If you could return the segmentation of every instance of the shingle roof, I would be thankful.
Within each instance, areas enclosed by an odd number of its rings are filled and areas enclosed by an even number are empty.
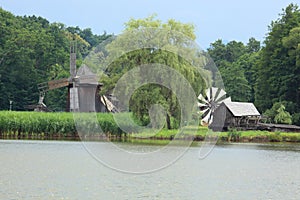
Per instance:
[[[225,105],[233,115],[237,117],[248,116],[260,116],[260,114],[256,108],[253,103],[237,102],[223,102]]]

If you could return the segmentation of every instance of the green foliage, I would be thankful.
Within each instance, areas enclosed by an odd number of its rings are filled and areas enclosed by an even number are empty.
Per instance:
[[[284,124],[291,124],[292,122],[292,118],[289,112],[285,111],[285,106],[283,105],[287,102],[277,102],[273,104],[272,108],[265,111],[264,115],[268,117],[269,118],[271,122],[275,123]]]
[[[105,71],[106,76],[103,77],[101,81],[104,85],[102,93],[106,94],[111,92],[114,88],[117,82],[123,75],[137,67],[145,65],[149,68],[149,73],[141,72],[136,70],[134,76],[129,78],[135,81],[139,88],[135,91],[130,100],[130,111],[132,111],[136,119],[139,119],[141,124],[146,125],[151,121],[148,115],[149,110],[153,104],[160,104],[166,110],[166,124],[169,129],[178,127],[182,115],[180,106],[175,94],[171,90],[172,87],[182,91],[186,89],[180,82],[179,78],[175,77],[170,74],[164,74],[162,82],[166,83],[169,87],[157,84],[147,84],[141,87],[138,84],[144,80],[149,79],[149,74],[153,73],[152,65],[147,65],[152,63],[156,66],[167,66],[172,68],[184,77],[189,82],[196,94],[204,91],[206,84],[203,75],[190,63],[198,64],[203,62],[199,56],[199,52],[190,43],[190,39],[195,40],[195,34],[193,25],[178,22],[172,19],[167,21],[167,23],[163,23],[159,20],[155,19],[155,15],[144,19],[131,19],[125,25],[125,32],[107,45],[105,50],[109,53],[107,60],[114,60]],[[136,30],[144,30],[143,34],[135,34],[137,44],[133,44],[131,37],[134,35]],[[162,67],[154,69],[157,74],[165,73]],[[151,44],[155,46],[147,48],[140,48],[142,44]],[[121,91],[127,93],[126,82],[122,84],[118,84],[125,86]],[[129,50],[130,49],[137,49],[120,56],[116,56]],[[182,34],[170,34],[170,30],[178,32]],[[165,48],[172,48],[174,52],[163,50]]]
[[[286,101],[294,103],[295,107],[291,110],[287,108],[290,113],[299,112],[300,107],[299,89],[300,81],[299,74],[300,72],[299,57],[297,53],[298,46],[300,42],[299,39],[298,34],[300,23],[300,12],[298,6],[293,4],[286,7],[278,20],[272,22],[269,28],[270,32],[266,38],[264,47],[260,53],[260,59],[256,68],[257,74],[256,72],[255,98],[255,102],[259,109],[263,111],[271,107],[274,102]]]
[[[287,124],[291,124],[292,123],[292,119],[290,114],[288,113],[290,112],[285,111],[285,106],[283,105],[282,104],[278,110],[277,109],[277,114],[274,119],[275,123]]]
[[[227,136],[228,134],[228,141],[238,141],[240,138],[242,134],[242,132],[237,130],[238,129],[232,128],[230,129],[229,130]]]
[[[55,138],[57,137],[62,138],[69,137],[74,138],[78,137],[77,129],[74,122],[73,113],[50,113],[30,112],[0,111],[0,137],[19,138]],[[97,118],[98,124],[101,128],[102,132],[100,133],[97,126],[87,117],[84,115],[91,115],[87,113],[81,113],[82,119],[80,123],[84,127],[85,131],[83,137],[89,137],[100,136],[103,132],[105,135],[113,138],[114,136],[131,139],[138,138],[144,138],[164,140],[168,140],[173,139],[179,130],[175,129],[169,130],[165,128],[158,131],[154,136],[152,132],[142,133],[135,133],[140,130],[133,130],[128,123],[128,117],[132,117],[132,113],[119,113],[116,115],[122,115],[121,118],[124,117],[124,120],[119,120],[117,125],[113,115],[109,113],[97,113]],[[221,141],[244,142],[300,142],[300,133],[294,133],[273,132],[261,131],[239,131],[235,129],[228,130],[230,132],[214,133],[209,133],[207,127],[186,126],[182,135],[181,134],[181,139],[193,137],[196,141],[203,140],[209,134],[214,137],[218,136]],[[120,129],[119,125],[126,128],[127,130],[131,129],[133,131],[126,134]],[[132,142],[136,142],[133,139]]]
[[[76,136],[76,130],[74,122],[72,113],[48,113],[28,112],[0,111],[0,130],[1,134],[8,135],[17,135],[21,134],[21,135],[25,134],[30,135],[44,135],[51,136],[55,135],[64,136]]]
[[[259,40],[258,42],[255,38],[251,37],[253,38],[250,38],[247,44],[246,49],[246,53],[252,54],[251,53],[259,52],[261,48],[261,45]]]
[[[208,51],[221,73],[227,93],[236,101],[253,101],[260,111],[271,117],[273,123],[277,114],[277,121],[290,123],[289,117],[286,112],[292,113],[292,123],[300,125],[300,45],[300,11],[297,5],[291,3],[283,10],[278,19],[271,23],[262,48],[259,41],[251,37],[246,45],[235,40],[225,43],[220,39],[212,43]],[[42,17],[32,16],[17,17],[10,13],[0,8],[0,110],[9,110],[9,100],[13,100],[13,110],[27,110],[26,105],[37,104],[38,94],[37,84],[51,80],[69,77],[69,48],[70,40],[77,39],[77,67],[81,64],[83,60],[97,44],[111,37],[109,34],[95,35],[89,28],[83,29],[76,27],[67,27],[61,23],[51,23]],[[188,62],[180,57],[164,51],[156,51],[156,49],[146,49],[139,51],[134,51],[114,62],[108,70],[110,75],[102,80],[105,84],[104,93],[110,93],[116,81],[125,73],[131,70],[133,66],[151,62],[172,66],[190,80],[194,90],[200,93],[205,89],[206,85],[219,85],[214,81],[221,75],[213,74],[213,80],[204,80],[193,70]],[[143,99],[141,93],[146,98],[148,102],[161,104],[170,116],[171,127],[177,127],[180,117],[177,98],[168,89],[150,84],[136,91],[130,103],[131,108],[136,118],[140,119],[140,124],[147,124],[149,120],[148,111],[149,107]],[[176,21],[171,19],[164,23],[153,15],[144,19],[131,19],[125,25],[125,31],[131,31],[137,29],[142,30],[146,28],[159,28],[166,31],[175,30],[195,41],[196,36],[193,25]],[[45,103],[52,111],[65,111],[66,93],[66,88],[46,93]],[[204,63],[195,54],[194,49],[189,47],[181,37],[170,38],[159,41],[163,46],[167,40],[177,41],[178,45],[187,45],[185,49],[193,63]],[[112,44],[105,49],[98,49],[90,54],[97,54],[94,56],[103,60],[108,53],[120,48]],[[287,110],[278,115],[279,104],[272,108],[277,102],[281,102]],[[91,60],[88,66],[92,68],[98,65]],[[149,42],[151,35],[145,35],[145,41]],[[127,41],[126,34],[118,41]],[[124,49],[131,44],[123,42]],[[145,56],[152,52],[152,56]]]
[[[274,103],[271,109],[267,109],[264,113],[263,115],[267,117],[270,122],[274,123],[275,121],[274,122],[275,116],[279,113],[277,112],[280,107],[282,104],[282,102],[277,102],[275,103]]]
[[[220,69],[225,88],[228,95],[232,97],[230,98],[234,101],[246,102],[250,101],[251,97],[251,88],[244,74],[245,74],[244,70],[235,63],[234,62],[231,66],[225,67],[224,67]]]
[[[70,41],[76,39],[77,41],[77,55],[78,65],[90,49],[109,36],[105,33],[99,36],[92,34],[91,29],[86,29],[82,30],[76,27],[74,32],[72,27],[67,27],[60,23],[50,23],[45,19],[41,17],[31,16],[17,17],[6,11],[0,8],[0,95],[0,110],[9,110],[9,100],[13,100],[13,110],[28,110],[26,106],[37,103],[39,96],[37,85],[38,83],[45,82],[50,80],[69,77],[69,49]],[[46,95],[46,102],[52,110],[65,110],[66,90],[51,92]]]
[[[298,133],[282,133],[280,134],[281,136],[283,141],[290,142],[300,142],[300,134]]]
[[[73,113],[64,113],[60,112],[54,113],[28,112],[4,111],[0,111],[0,134],[9,136],[13,135],[22,135],[45,136],[56,136],[63,137],[67,136],[74,137],[78,136],[76,127],[74,121]],[[119,135],[123,132],[116,123],[112,115],[108,113],[98,113],[97,117],[99,125],[104,133],[107,134]],[[87,118],[83,117],[83,121],[81,125],[84,125],[84,129],[93,130],[87,134],[94,135],[100,135],[99,131],[94,131],[97,130],[91,126],[95,125]],[[126,121],[121,122],[122,126],[126,126]],[[83,112],[82,115],[86,115]],[[120,115],[125,115],[121,113]]]
[[[268,134],[268,138],[270,142],[282,142],[283,140],[283,139],[280,132],[272,132]]]
[[[224,44],[222,40],[218,40],[210,45],[208,52],[213,59],[221,73],[227,93],[236,101],[253,101],[261,112],[265,112],[271,116],[273,123],[276,116],[269,110],[275,102],[285,102],[286,111],[292,114],[300,112],[300,55],[300,11],[297,5],[291,4],[284,9],[277,20],[273,21],[269,27],[269,32],[261,49],[260,42],[251,37],[247,45],[234,41]],[[295,115],[293,122],[297,121],[297,115]],[[288,120],[283,123],[290,123],[290,120]]]
[[[235,101],[254,101],[254,76],[253,68],[255,64],[255,56],[260,48],[260,42],[255,40],[254,38],[250,38],[246,47],[242,42],[231,41],[227,44],[223,44],[222,40],[218,40],[211,44],[210,48],[208,50],[209,55],[211,56],[218,68],[221,73],[222,79],[224,83],[225,89],[228,95]]]
[[[292,123],[296,125],[300,126],[300,113],[294,113],[292,116]]]

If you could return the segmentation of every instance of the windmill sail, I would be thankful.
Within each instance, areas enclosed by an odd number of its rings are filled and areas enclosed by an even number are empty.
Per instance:
[[[231,98],[226,96],[226,92],[223,89],[212,87],[208,89],[207,89],[204,97],[201,93],[198,97],[199,102],[198,103],[199,108],[202,115],[202,122],[204,122],[206,124],[211,124],[211,123],[213,119],[213,114],[216,108],[223,102],[231,102]]]

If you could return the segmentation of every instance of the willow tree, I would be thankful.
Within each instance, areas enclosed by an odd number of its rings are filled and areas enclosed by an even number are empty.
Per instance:
[[[180,117],[183,113],[180,107],[178,99],[171,88],[175,88],[182,91],[187,89],[180,82],[179,78],[169,73],[163,72],[163,66],[167,66],[180,74],[188,81],[196,95],[203,91],[207,86],[208,81],[206,80],[209,73],[203,69],[208,60],[198,48],[195,44],[196,37],[193,25],[179,22],[171,19],[164,23],[152,16],[144,19],[131,19],[126,23],[124,32],[114,40],[106,46],[105,50],[108,55],[107,59],[109,64],[105,71],[101,81],[104,85],[102,93],[111,93],[120,78],[131,70],[137,67],[146,65],[150,71],[146,72],[137,71],[128,79],[135,80],[139,84],[142,80],[149,79],[149,76],[153,75],[153,69],[158,73],[164,73],[162,83],[164,80],[167,85],[152,83],[142,85],[132,94],[129,105],[129,109],[142,125],[147,125],[150,121],[149,112],[151,105],[158,104],[162,106],[166,113],[166,124],[168,129],[175,128],[178,126]],[[122,92],[127,93],[126,82],[124,82],[124,87]],[[123,102],[119,102],[121,108]],[[162,68],[157,68],[157,66],[162,66]],[[188,95],[194,95],[189,93]]]

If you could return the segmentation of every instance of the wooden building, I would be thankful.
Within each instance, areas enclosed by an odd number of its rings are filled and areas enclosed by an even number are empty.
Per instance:
[[[98,78],[97,75],[92,72],[86,65],[82,65],[78,70],[75,77],[74,78],[75,81],[71,84],[69,86],[69,104],[68,106],[70,110],[82,112],[107,112],[106,106],[101,102],[101,99],[99,93],[101,89],[102,84],[98,82]],[[74,84],[75,82],[75,86],[74,88]]]
[[[257,109],[256,108],[253,103],[237,102],[222,102],[216,109],[213,113],[213,120],[209,127],[213,130],[216,131],[226,131],[231,128],[235,128],[241,130],[246,130],[257,129],[257,126],[261,116]]]
[[[75,88],[72,83],[69,86],[69,104],[68,106],[70,111],[89,112],[118,112],[117,108],[113,105],[110,99],[104,95],[101,97],[99,93],[103,84],[98,82],[98,76],[91,71],[87,65],[82,65],[78,70],[75,77]]]
[[[39,100],[37,105],[29,105],[28,107],[32,108],[36,111],[42,111],[40,112],[48,111],[47,106],[43,102],[47,91],[65,87],[69,88],[67,97],[66,110],[68,112],[72,111],[77,112],[119,112],[112,102],[110,96],[100,96],[99,92],[101,91],[102,84],[98,82],[98,76],[91,71],[88,66],[84,64],[77,70],[76,65],[76,41],[70,45],[70,78],[63,78],[58,80],[54,80],[38,84],[39,94],[40,92]]]

